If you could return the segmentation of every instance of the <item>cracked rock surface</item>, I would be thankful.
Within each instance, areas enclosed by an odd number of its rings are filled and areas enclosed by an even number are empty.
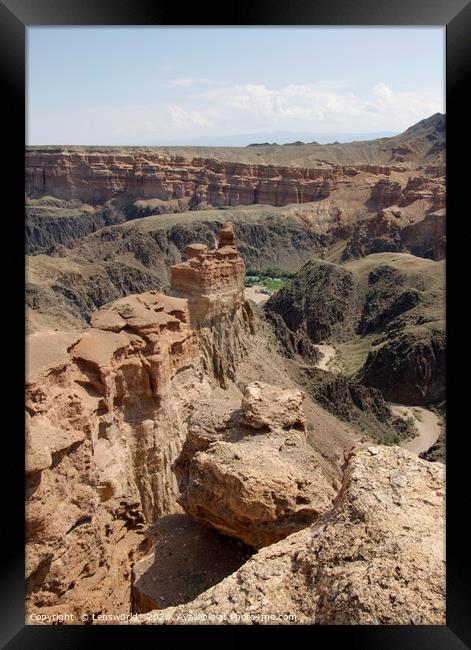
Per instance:
[[[198,622],[244,623],[359,624],[445,624],[444,467],[441,463],[429,463],[400,448],[376,446],[357,450],[348,460],[342,487],[333,507],[312,525],[258,552],[237,571],[188,604],[163,610],[167,621],[176,624],[192,623],[203,612],[207,618]],[[148,623],[148,618],[140,617],[139,623]],[[296,617],[287,620],[289,613]]]
[[[181,453],[174,466],[181,492],[180,503],[189,515],[226,535],[236,538],[257,549],[273,543],[310,524],[329,508],[339,488],[324,472],[319,454],[308,444],[302,408],[303,394],[300,390],[276,388],[260,382],[254,382],[245,388],[241,406],[235,401],[206,402],[196,411],[190,424],[188,436]]]

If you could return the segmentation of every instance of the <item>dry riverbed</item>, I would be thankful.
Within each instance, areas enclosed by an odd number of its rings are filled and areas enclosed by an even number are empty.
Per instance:
[[[245,298],[253,301],[258,304],[262,304],[268,300],[270,296],[267,294],[261,292],[261,288],[258,284],[253,286],[244,288],[244,292]]]
[[[416,430],[418,431],[418,435],[412,439],[403,442],[401,446],[408,450],[418,454],[426,451],[435,444],[439,437],[441,430],[441,426],[439,418],[434,412],[419,406],[409,406],[390,403],[392,412],[404,419],[413,418]]]
[[[330,361],[335,357],[336,351],[334,347],[330,345],[320,344],[315,346],[323,355],[320,361],[315,366],[323,370],[330,370],[329,365]]]
[[[417,435],[412,439],[402,442],[400,446],[418,455],[430,449],[437,441],[441,432],[441,426],[439,418],[434,412],[419,406],[412,406],[390,403],[390,407],[394,414],[412,423],[417,431]],[[316,346],[323,356],[316,367],[324,370],[339,371],[331,363],[336,354],[336,350],[332,345],[320,344]]]

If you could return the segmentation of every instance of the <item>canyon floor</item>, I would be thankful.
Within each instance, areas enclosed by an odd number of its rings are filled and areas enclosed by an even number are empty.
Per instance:
[[[26,153],[26,309],[27,319],[26,472],[26,618],[68,611],[78,623],[84,611],[96,625],[106,613],[122,614],[135,624],[443,624],[445,619],[444,490],[445,434],[445,199],[444,116],[437,114],[392,138],[350,144],[261,146],[238,148],[169,148],[29,147]]]

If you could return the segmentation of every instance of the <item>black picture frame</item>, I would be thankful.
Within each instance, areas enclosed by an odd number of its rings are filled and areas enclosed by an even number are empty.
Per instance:
[[[471,590],[467,576],[469,543],[466,531],[467,515],[466,428],[459,421],[461,407],[468,402],[466,382],[458,380],[451,368],[453,358],[465,363],[465,351],[460,343],[469,332],[470,319],[461,311],[463,303],[453,305],[453,288],[463,289],[467,242],[471,241],[464,232],[470,221],[463,209],[469,172],[458,156],[469,137],[466,73],[470,70],[471,5],[464,0],[296,0],[249,2],[245,0],[229,4],[224,11],[199,3],[187,6],[152,0],[4,0],[0,4],[0,63],[3,75],[4,140],[9,140],[4,181],[12,202],[9,235],[4,234],[4,259],[8,265],[3,284],[10,317],[9,342],[12,328],[20,342],[6,346],[14,352],[14,363],[8,368],[17,369],[18,383],[10,382],[11,395],[4,403],[4,408],[22,423],[24,369],[24,333],[10,314],[23,314],[24,256],[23,252],[24,172],[25,29],[35,25],[278,25],[376,25],[380,26],[421,25],[446,27],[447,147],[447,211],[457,221],[463,217],[458,230],[451,225],[447,230],[450,254],[447,263],[447,328],[448,350],[447,377],[447,626],[291,626],[272,628],[250,626],[206,627],[120,626],[29,626],[24,622],[24,514],[23,485],[24,451],[23,425],[3,428],[8,448],[4,453],[4,472],[9,476],[4,495],[2,543],[4,547],[0,601],[1,646],[8,649],[93,647],[109,641],[111,634],[117,635],[120,643],[142,643],[144,634],[154,643],[166,642],[168,634],[174,641],[194,643],[201,634],[210,632],[216,642],[234,646],[245,641],[248,633],[260,642],[274,631],[281,644],[304,632],[309,643],[321,648],[331,644],[346,644],[350,648],[418,650],[459,650],[471,646]]]

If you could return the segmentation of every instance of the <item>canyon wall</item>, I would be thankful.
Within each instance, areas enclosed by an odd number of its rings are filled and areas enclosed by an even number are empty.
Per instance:
[[[214,159],[195,158],[188,160],[180,156],[167,156],[160,154],[141,154],[74,152],[32,149],[26,152],[26,193],[31,196],[49,195],[64,199],[77,199],[90,204],[104,203],[122,193],[136,199],[187,200],[189,208],[205,203],[219,207],[260,203],[283,205],[290,203],[301,203],[327,197],[335,186],[342,169],[329,170],[306,168],[281,167],[225,162],[220,162]]]
[[[360,382],[366,387],[378,389],[386,400],[406,404],[418,405],[437,404],[446,399],[444,389],[446,340],[445,333],[445,266],[443,261],[435,261],[401,253],[377,253],[339,265],[319,260],[313,260],[302,267],[289,282],[271,297],[264,306],[265,312],[283,341],[297,343],[297,349],[285,344],[286,353],[297,351],[309,362],[311,352],[307,342],[340,344],[351,341],[360,346],[364,345],[365,353],[350,373],[350,378]],[[339,400],[326,392],[325,397],[332,403]],[[355,390],[357,405],[361,403],[359,391]],[[334,391],[343,389],[337,384]],[[362,338],[373,335],[373,339]]]
[[[341,260],[346,261],[353,258],[362,257],[373,253],[388,252],[409,252],[415,255],[439,261],[446,257],[446,213],[444,209],[440,209],[434,212],[428,211],[424,218],[418,221],[411,220],[401,209],[393,207],[381,210],[374,216],[366,220],[362,220],[355,224],[351,236],[347,242]]]
[[[25,178],[25,194],[32,199],[47,196],[69,201],[77,200],[92,205],[101,205],[113,199],[121,200],[126,204],[136,202],[132,210],[127,209],[127,219],[147,215],[153,207],[159,214],[167,202],[171,212],[208,206],[219,207],[259,204],[278,206],[319,201],[327,198],[340,188],[346,188],[364,178],[369,178],[372,186],[371,199],[376,202],[379,208],[401,202],[405,205],[425,196],[432,198],[436,209],[443,207],[443,174],[438,168],[417,169],[406,165],[345,165],[315,166],[285,166],[221,161],[214,158],[187,158],[140,151],[122,152],[101,152],[64,150],[32,149],[26,151]],[[375,181],[379,175],[385,177]]]
[[[220,232],[218,249],[201,254],[201,248],[192,247],[189,261],[175,268],[180,294],[188,293],[190,299],[164,295],[155,291],[124,297],[92,313],[91,327],[83,331],[40,331],[29,336],[27,343],[28,356],[26,409],[27,425],[27,574],[28,612],[53,610],[58,604],[67,606],[69,611],[84,609],[95,614],[110,605],[130,611],[130,567],[148,546],[149,540],[144,534],[145,526],[166,514],[177,512],[178,485],[172,467],[185,441],[187,421],[198,403],[210,396],[211,388],[205,369],[222,384],[232,375],[248,344],[251,324],[250,313],[243,299],[244,265],[235,248],[232,229],[228,226]],[[199,277],[201,285],[181,276],[197,261],[210,274]]]
[[[93,327],[83,332],[42,331],[30,336],[27,342],[28,359],[26,408],[27,412],[27,596],[29,614],[39,608],[43,613],[63,605],[73,612],[82,609],[97,613],[112,604],[128,612],[130,604],[129,572],[132,561],[145,545],[144,524],[176,509],[177,485],[170,468],[182,445],[185,435],[185,423],[196,401],[209,394],[209,384],[199,370],[199,352],[195,333],[190,327],[186,302],[151,292],[117,301],[112,309],[102,309],[93,316]]]

